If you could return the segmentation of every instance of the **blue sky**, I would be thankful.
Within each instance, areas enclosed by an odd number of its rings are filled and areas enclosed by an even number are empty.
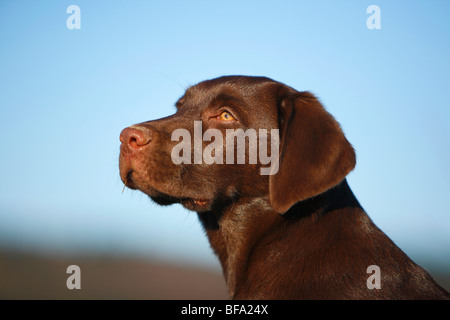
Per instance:
[[[346,1],[0,1],[0,118],[2,182],[0,186],[0,247],[69,253],[73,250],[128,253],[219,266],[195,215],[179,206],[159,207],[139,192],[127,190],[123,193],[118,171],[119,132],[132,124],[169,115],[174,112],[174,103],[189,85],[217,76],[235,74],[267,76],[301,90],[312,90],[339,122],[357,154],[357,167],[348,177],[351,188],[369,215],[380,228],[416,261],[437,264],[450,270],[450,104],[449,87],[450,25],[448,17],[450,2],[446,1]],[[67,6],[77,4],[81,11],[81,30],[69,30],[66,26]],[[373,3],[381,8],[381,30],[368,30],[366,8]]]

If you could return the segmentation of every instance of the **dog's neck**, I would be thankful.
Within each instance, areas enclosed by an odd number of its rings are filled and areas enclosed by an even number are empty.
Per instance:
[[[235,291],[237,284],[241,282],[247,268],[248,259],[255,245],[259,244],[265,233],[273,228],[282,222],[282,217],[271,209],[269,202],[268,197],[260,197],[262,198],[244,199],[238,199],[230,206],[224,209],[223,212],[215,212],[211,211],[198,214],[208,236],[211,246],[218,257],[221,263],[228,288],[230,297],[234,296]]]
[[[289,211],[282,215],[274,211],[271,207],[268,196],[250,199],[237,199],[227,206],[221,206],[219,210],[198,213],[199,218],[208,236],[211,246],[221,262],[228,287],[230,297],[233,298],[240,284],[245,281],[244,276],[248,273],[249,259],[256,248],[269,244],[273,237],[281,232],[286,232],[291,225],[306,226],[314,223],[328,213],[338,209],[350,207],[357,207],[361,208],[345,180],[337,186],[317,196],[295,204]],[[302,223],[293,223],[300,220]]]

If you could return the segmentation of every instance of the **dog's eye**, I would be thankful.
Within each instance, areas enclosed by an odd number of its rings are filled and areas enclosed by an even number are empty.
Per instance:
[[[227,121],[235,120],[233,116],[228,112],[227,111],[223,111],[217,118],[218,120]]]

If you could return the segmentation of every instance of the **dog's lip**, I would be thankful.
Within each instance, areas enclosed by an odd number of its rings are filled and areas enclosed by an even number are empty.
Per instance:
[[[210,206],[211,206],[212,200],[204,199],[184,198],[182,198],[180,202],[185,208],[195,211],[205,211],[209,210]]]
[[[187,198],[181,198],[181,202],[183,203],[186,202],[190,202],[198,206],[205,206],[211,202],[207,199],[203,199]]]
[[[193,199],[193,202],[198,205],[202,206],[207,204],[208,202],[208,200],[205,200]]]
[[[121,175],[122,182],[124,183],[124,188],[126,187],[130,189],[136,189],[136,187],[132,177],[133,171],[134,170],[130,169],[126,171],[125,170],[123,175]]]
[[[194,205],[198,207],[207,207],[212,201],[208,199],[203,198],[203,199],[188,197],[190,196],[176,196],[165,193],[155,188],[151,188],[155,191],[161,196],[167,198],[165,199],[170,200],[175,203],[179,203],[183,205]]]
[[[151,197],[161,197],[173,203],[179,203],[188,208],[191,208],[201,210],[209,207],[213,200],[206,198],[195,198],[190,195],[173,195],[163,192],[156,188],[152,186],[151,191],[145,188],[141,188],[133,179],[133,174],[136,171],[132,169],[128,169],[125,173],[123,177],[124,187],[131,189],[136,189],[140,190],[145,193]]]

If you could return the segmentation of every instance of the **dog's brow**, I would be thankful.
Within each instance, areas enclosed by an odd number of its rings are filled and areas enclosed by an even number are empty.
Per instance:
[[[212,100],[212,104],[214,104],[218,105],[218,104],[222,105],[229,104],[232,106],[237,106],[237,107],[241,106],[245,104],[243,100],[242,100],[237,97],[227,94],[222,93],[218,95]]]
[[[244,115],[247,115],[247,111],[245,107],[245,102],[241,99],[235,96],[230,95],[225,93],[221,93],[218,95],[212,100],[211,105],[215,105],[216,107],[221,106],[226,106],[226,105],[232,108],[237,109],[238,112]]]
[[[185,100],[183,96],[182,98],[181,98],[175,103],[175,107],[178,109],[180,109],[181,105],[183,104]]]

